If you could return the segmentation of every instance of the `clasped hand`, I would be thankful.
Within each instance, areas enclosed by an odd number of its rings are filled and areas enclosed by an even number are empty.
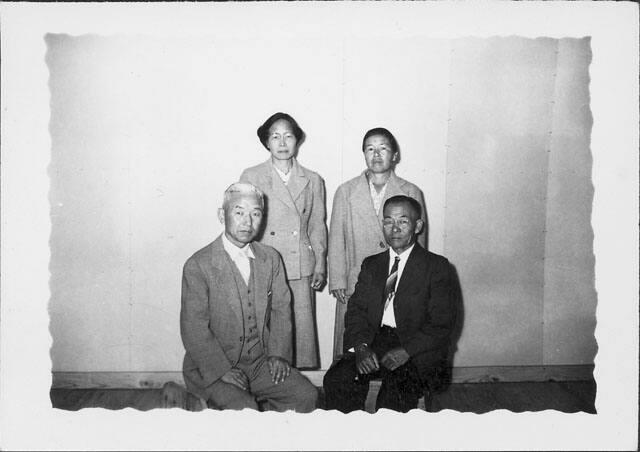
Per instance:
[[[408,361],[410,357],[404,348],[398,347],[388,351],[381,360],[381,363],[388,369],[392,371],[403,365]]]
[[[290,374],[291,369],[289,363],[282,358],[273,356],[267,359],[267,362],[273,383],[278,384],[284,381]],[[224,382],[233,385],[243,390],[247,391],[249,388],[249,381],[247,375],[240,369],[236,368],[232,368],[224,374],[220,379]]]
[[[377,371],[380,364],[392,371],[406,363],[410,357],[404,348],[400,347],[390,350],[383,356],[381,360],[378,360],[376,353],[369,347],[365,345],[356,347],[356,368],[360,374],[368,374]]]

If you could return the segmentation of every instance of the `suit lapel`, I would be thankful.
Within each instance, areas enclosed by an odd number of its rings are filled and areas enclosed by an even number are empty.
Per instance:
[[[389,263],[390,255],[388,250],[382,254],[380,254],[376,263],[374,277],[375,284],[374,291],[375,301],[374,299],[375,307],[374,311],[376,316],[374,320],[376,325],[380,325],[382,320],[384,308],[384,292],[389,270]]]
[[[221,292],[216,298],[226,300],[235,314],[240,325],[243,325],[241,307],[241,303],[240,294],[238,290],[231,265],[235,265],[224,249],[222,241],[222,235],[212,243],[212,263],[214,270],[214,287]]]
[[[264,163],[267,167],[265,177],[266,186],[271,188],[271,192],[274,197],[291,209],[296,210],[296,207],[288,188],[283,183],[270,161]]]
[[[366,221],[366,224],[360,226],[364,229],[370,228],[374,229],[377,228],[382,232],[382,226],[381,217],[377,216],[376,215],[371,197],[369,185],[365,173],[362,173],[354,189],[353,194],[354,201],[353,206],[354,211],[358,212],[358,216]]]
[[[309,183],[309,179],[305,173],[304,169],[298,164],[297,160],[293,159],[293,165],[291,169],[291,175],[288,184],[288,190],[292,199],[298,207],[298,198],[305,188]],[[303,202],[304,205],[304,199]]]
[[[380,222],[382,221],[383,215],[383,209],[384,203],[388,199],[394,196],[399,195],[404,195],[406,194],[402,189],[400,181],[393,171],[392,171],[388,181],[387,186],[380,210],[379,215]]]
[[[394,304],[396,316],[396,323],[398,320],[398,312],[402,311],[402,307],[405,305],[404,299],[411,299],[406,295],[410,295],[417,282],[422,281],[425,277],[426,274],[424,260],[422,256],[423,249],[416,242],[405,265],[402,275],[398,284]]]
[[[255,258],[252,263],[252,267],[254,290],[254,300],[256,312],[256,318],[258,330],[262,335],[264,325],[268,299],[268,284],[270,277],[270,273],[266,273],[269,269],[266,263],[266,257],[258,247],[251,243],[251,248],[254,254]]]

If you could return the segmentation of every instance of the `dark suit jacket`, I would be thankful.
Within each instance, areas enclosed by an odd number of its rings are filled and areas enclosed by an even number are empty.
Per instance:
[[[233,263],[224,249],[220,236],[215,241],[198,251],[186,261],[183,269],[180,323],[182,340],[186,351],[183,366],[185,381],[192,392],[202,394],[205,387],[219,379],[239,361],[245,336],[240,297],[231,267]],[[273,248],[254,242],[250,244],[255,256],[253,268],[254,295],[257,325],[263,348],[267,356],[279,356],[291,362],[292,349],[291,297],[280,255]]]
[[[402,347],[406,349],[424,380],[433,374],[433,369],[442,366],[447,358],[450,336],[455,320],[455,311],[451,279],[450,264],[446,258],[427,251],[416,243],[410,254],[398,285],[394,301],[394,310],[398,334]],[[380,326],[384,309],[383,294],[389,267],[389,252],[386,251],[366,258],[363,262],[354,293],[349,301],[345,321],[344,352],[361,343],[371,344]]]

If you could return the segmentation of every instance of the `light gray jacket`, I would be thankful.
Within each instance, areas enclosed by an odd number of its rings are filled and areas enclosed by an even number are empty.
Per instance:
[[[183,270],[180,324],[182,340],[186,351],[182,369],[190,391],[202,395],[205,388],[220,378],[239,362],[246,334],[244,327],[240,296],[233,274],[231,259],[225,251],[220,236],[215,241],[198,251],[188,259]],[[280,257],[274,249],[254,242],[250,245],[255,256],[253,270],[255,310],[259,336],[266,355],[282,357],[291,363],[292,348],[291,295],[284,276],[284,271]]]
[[[379,253],[388,248],[382,232],[382,222],[383,210],[381,205],[379,216],[375,212],[365,171],[363,173],[339,186],[334,196],[330,227],[328,259],[329,273],[329,290],[346,289],[348,296],[353,293],[362,262],[368,256]],[[422,207],[422,218],[425,222],[425,227],[418,237],[418,241],[424,248],[426,240],[426,210],[423,194],[417,186],[397,176],[392,172],[389,179],[382,205],[389,198],[398,195],[407,195],[417,200]]]
[[[240,177],[240,181],[251,183],[264,192],[266,220],[260,242],[274,247],[282,255],[288,279],[297,279],[312,275],[314,271],[326,274],[327,231],[326,222],[325,191],[324,182],[318,174],[302,166],[294,159],[288,186],[283,183],[269,159],[263,163],[245,170]]]

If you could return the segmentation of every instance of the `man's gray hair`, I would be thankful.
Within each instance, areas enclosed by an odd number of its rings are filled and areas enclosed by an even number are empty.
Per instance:
[[[226,209],[232,197],[238,195],[248,195],[255,196],[258,198],[261,208],[264,209],[264,196],[261,190],[249,183],[237,182],[232,184],[225,190],[224,194],[223,205],[223,209],[227,210]]]

